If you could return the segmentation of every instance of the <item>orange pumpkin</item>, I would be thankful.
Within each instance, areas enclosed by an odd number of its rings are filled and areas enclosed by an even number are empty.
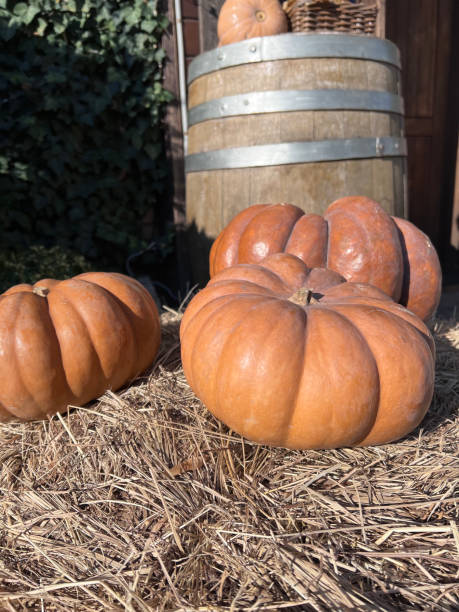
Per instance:
[[[317,214],[306,214],[298,207],[288,204],[260,204],[249,207],[234,217],[213,243],[210,254],[210,277],[226,267],[239,263],[257,263],[271,253],[284,252],[298,256],[310,267],[327,267],[339,273],[349,281],[369,283],[379,288],[426,321],[432,317],[437,309],[441,294],[442,275],[438,256],[429,238],[413,224],[406,220],[390,216],[378,203],[366,197],[357,196],[342,198],[330,204],[323,217]]]
[[[217,30],[219,42],[219,46],[241,41],[249,38],[279,34],[288,31],[288,24],[286,16],[278,0],[226,0],[223,5],[220,11],[217,24]]]
[[[192,300],[184,313],[180,329],[183,366],[187,380],[195,393],[213,414],[238,433],[255,442],[296,449],[312,449],[383,444],[404,437],[421,422],[431,402],[434,384],[434,344],[428,329],[420,319],[373,286],[361,283],[349,283],[337,273],[326,269],[309,269],[296,256],[275,253],[260,264],[241,264],[221,270]]]
[[[145,370],[154,361],[160,342],[160,325],[158,311],[152,297],[139,282],[121,273],[86,273],[64,281],[44,279],[32,286],[25,284],[14,286],[0,296],[0,421],[42,419],[65,410],[69,404],[82,405],[99,396],[109,389],[116,390]]]

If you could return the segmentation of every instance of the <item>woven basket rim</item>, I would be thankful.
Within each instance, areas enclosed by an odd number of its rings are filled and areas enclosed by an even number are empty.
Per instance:
[[[293,32],[330,32],[349,33],[357,35],[368,36],[375,34],[379,8],[377,4],[364,4],[359,0],[352,2],[347,0],[304,0],[285,0],[281,6],[289,21]]]
[[[286,0],[282,3],[284,7],[287,6],[297,5],[298,6],[312,8],[318,8],[322,5],[332,5],[337,8],[348,7],[352,7],[358,9],[374,8],[378,8],[377,0],[371,4],[362,3],[362,0],[356,0],[354,3],[350,0],[338,0],[340,1],[332,0]]]
[[[299,10],[313,12],[317,12],[325,8],[329,8],[332,6],[338,11],[345,11],[350,9],[354,12],[361,12],[378,11],[379,9],[377,2],[370,4],[362,4],[360,0],[357,2],[352,2],[349,0],[342,0],[338,5],[332,0],[286,0],[282,3],[282,7],[285,12],[296,10]]]

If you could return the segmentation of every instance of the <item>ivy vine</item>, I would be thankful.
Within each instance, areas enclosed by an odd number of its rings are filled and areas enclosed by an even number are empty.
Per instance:
[[[172,96],[162,86],[162,70],[165,57],[160,41],[168,25],[167,18],[158,12],[157,0],[34,0],[27,2],[0,0],[0,207],[1,211],[0,240],[3,249],[25,248],[32,244],[68,248],[104,265],[115,268],[122,265],[129,254],[144,247],[151,237],[142,234],[146,214],[153,218],[153,228],[163,202],[167,176],[161,125],[165,106]]]

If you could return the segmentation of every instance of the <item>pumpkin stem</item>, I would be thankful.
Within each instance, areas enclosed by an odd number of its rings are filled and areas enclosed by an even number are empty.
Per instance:
[[[50,289],[46,287],[41,286],[37,286],[33,288],[33,293],[41,297],[46,297],[50,291]]]
[[[301,288],[296,291],[293,295],[288,298],[288,300],[296,304],[303,306],[310,304],[318,303],[320,301],[313,297],[313,290],[306,288]]]
[[[265,12],[261,10],[257,10],[255,13],[255,17],[258,22],[263,22],[266,18],[266,14]]]

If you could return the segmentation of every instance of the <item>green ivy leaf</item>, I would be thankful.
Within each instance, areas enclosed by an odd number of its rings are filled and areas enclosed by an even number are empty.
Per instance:
[[[91,258],[99,257],[105,264],[122,265],[130,249],[135,249],[144,241],[139,236],[139,227],[146,210],[154,210],[160,205],[168,171],[164,162],[161,123],[168,94],[163,89],[161,71],[165,56],[161,46],[161,29],[167,21],[157,14],[156,1],[132,0],[37,0],[22,2],[0,0],[0,89],[2,93],[0,181],[0,204],[3,214],[0,226],[0,244],[25,244],[35,240],[55,241],[78,248]],[[105,231],[95,232],[104,223]]]
[[[22,17],[26,15],[28,11],[28,5],[25,3],[20,2],[15,5],[13,9],[13,14],[19,17]]]
[[[162,47],[155,52],[154,58],[155,60],[159,65],[163,61],[166,55],[165,51]]]
[[[54,24],[54,32],[59,35],[66,31],[66,25],[65,23],[56,21]]]
[[[135,37],[135,42],[138,49],[140,50],[144,48],[145,44],[149,39],[149,37],[145,34],[136,34]]]
[[[163,15],[159,19],[159,24],[161,28],[161,29],[165,30],[169,27],[170,23],[168,17]]]
[[[48,25],[48,22],[44,20],[41,16],[38,20],[38,24],[35,33],[38,36],[43,36],[44,33]]]
[[[38,7],[33,5],[29,5],[25,14],[24,19],[24,24],[29,25],[34,19],[41,11],[42,10]]]
[[[154,31],[158,24],[157,20],[149,19],[151,20],[143,20],[141,24],[141,30],[145,32],[150,34]]]

